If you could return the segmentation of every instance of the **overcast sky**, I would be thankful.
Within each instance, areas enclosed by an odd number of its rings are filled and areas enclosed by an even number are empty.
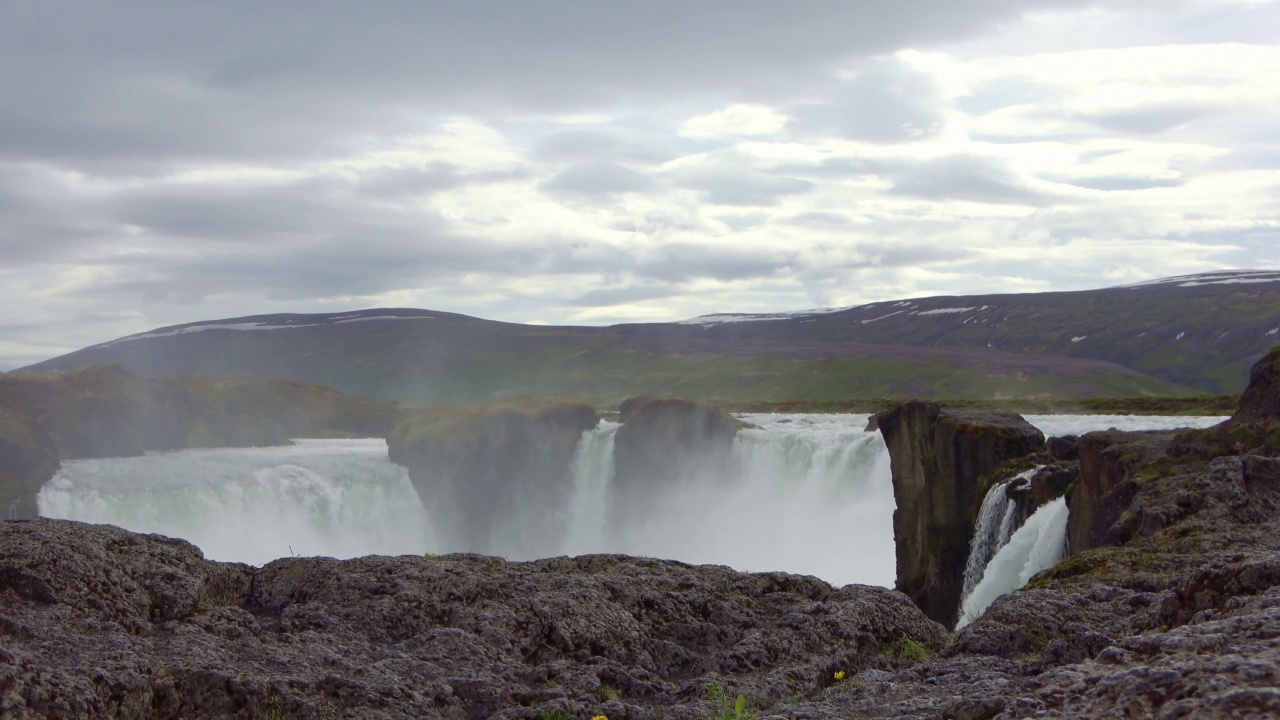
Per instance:
[[[771,0],[352,2],[309,0],[262,2],[0,0],[0,370],[157,326],[259,313],[341,311],[371,307],[423,307],[516,322],[587,324],[680,319],[713,312],[788,310],[938,294],[1092,288],[1202,270],[1280,267],[1280,3],[1274,0],[839,0],[784,3]]]

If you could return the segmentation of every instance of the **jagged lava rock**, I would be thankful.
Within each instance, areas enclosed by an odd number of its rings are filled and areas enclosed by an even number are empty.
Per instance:
[[[529,558],[554,554],[559,548],[555,532],[548,532],[548,525],[563,524],[570,488],[569,465],[582,434],[597,425],[600,417],[590,405],[555,399],[541,399],[504,403],[438,406],[401,421],[387,437],[390,460],[407,468],[420,498],[431,515],[437,532],[448,547],[487,553],[515,554],[516,547],[494,545],[500,528],[505,538],[519,538],[519,556]]]
[[[884,438],[890,454],[895,498],[894,530],[897,559],[897,588],[912,598],[930,618],[952,627],[957,619],[964,573],[977,512],[982,500],[978,481],[1010,458],[1025,456],[1044,445],[1044,435],[1018,415],[951,410],[930,402],[911,402],[876,415],[874,419]]]
[[[947,635],[899,592],[859,585],[836,589],[814,578],[777,573],[749,574],[713,566],[603,555],[519,563],[472,555],[354,559],[286,558],[258,568],[207,561],[187,542],[66,521],[38,519],[0,525],[0,715],[6,718],[413,718],[526,719],[558,710],[574,717],[693,720],[704,716],[704,688],[711,681],[752,698],[765,713],[817,687],[835,671],[893,671],[905,665],[881,649],[904,638],[939,649]]]

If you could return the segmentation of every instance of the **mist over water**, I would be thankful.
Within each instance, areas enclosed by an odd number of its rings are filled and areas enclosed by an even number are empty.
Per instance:
[[[584,434],[564,479],[570,488],[567,503],[544,515],[545,536],[530,544],[527,531],[493,539],[496,552],[516,560],[538,555],[614,552],[718,564],[751,571],[781,570],[815,575],[837,585],[853,582],[893,586],[895,570],[892,518],[894,505],[888,453],[878,432],[865,432],[866,415],[763,415],[740,416],[757,428],[739,431],[727,471],[684,480],[675,486],[656,483],[649,512],[629,515],[615,507],[613,444],[619,425],[606,422]],[[388,462],[385,442],[376,440],[300,440],[292,447],[180,451],[135,458],[69,461],[38,495],[41,514],[184,538],[198,545],[211,559],[261,564],[290,554],[353,557],[362,555],[464,552],[474,550],[438,531],[403,468]],[[1115,427],[1134,429],[1211,425],[1219,418],[1143,418],[1080,416],[1039,416],[1027,418],[1051,435]]]
[[[300,440],[292,447],[196,450],[152,454],[142,457],[68,461],[37,498],[42,516],[118,525],[138,532],[150,532],[186,539],[199,546],[210,559],[260,564],[293,554],[352,557],[369,554],[421,553],[436,544],[427,515],[403,468],[388,462],[383,440]]]

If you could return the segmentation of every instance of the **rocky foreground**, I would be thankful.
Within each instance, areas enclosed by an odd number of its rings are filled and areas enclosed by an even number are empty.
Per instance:
[[[814,579],[612,555],[515,563],[479,556],[279,560],[262,568],[211,562],[186,542],[63,521],[19,520],[0,525],[0,713],[3,717],[238,718],[566,718],[746,720],[746,715],[806,718],[1280,718],[1280,350],[1258,363],[1235,418],[1216,429],[1166,433],[1095,433],[1042,445],[1012,417],[986,418],[917,405],[877,417],[894,456],[895,491],[925,493],[895,517],[902,592],[862,586],[835,588]],[[1070,557],[954,635],[928,615],[950,622],[958,601],[955,577],[981,496],[1016,469],[1058,463],[1046,481],[1032,478],[1029,503],[1064,494],[1070,507]],[[745,518],[725,533],[768,532],[764,518]],[[831,547],[813,551],[856,554],[858,547]]]
[[[611,555],[517,563],[481,556],[279,560],[261,568],[207,561],[187,542],[71,522],[39,519],[5,522],[0,530],[0,708],[4,718],[400,718],[534,718],[561,710],[573,717],[702,718],[708,683],[749,696],[752,704],[773,709],[809,701],[813,712],[835,713],[834,693],[823,689],[840,670],[848,677],[888,677],[911,666],[902,647],[942,647],[948,638],[943,627],[926,619],[906,596],[887,589],[857,586],[836,589],[805,576],[740,573],[727,569]]]

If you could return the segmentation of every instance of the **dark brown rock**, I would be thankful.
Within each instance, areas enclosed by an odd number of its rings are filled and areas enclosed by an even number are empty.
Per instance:
[[[1044,436],[1018,415],[947,410],[934,403],[912,402],[878,414],[875,420],[883,435],[891,457],[895,501],[894,528],[897,557],[897,588],[912,598],[929,617],[949,626],[954,625],[958,614],[964,571],[977,512],[981,502],[979,480],[1006,460],[1031,453],[1044,444]]]
[[[571,459],[584,432],[598,425],[599,415],[589,405],[545,398],[525,402],[439,406],[402,421],[387,437],[390,460],[405,466],[441,540],[448,548],[529,558],[553,554],[559,548],[558,535],[547,528],[557,526],[563,533],[571,480],[569,473]]]
[[[1251,367],[1249,380],[1232,421],[1237,423],[1270,422],[1280,421],[1280,346],[1277,346]]]
[[[887,589],[853,585],[838,589],[812,578],[778,573],[746,574],[724,568],[618,556],[592,556],[517,563],[479,556],[282,559],[261,568],[207,561],[187,542],[133,534],[116,528],[42,519],[0,525],[0,714],[6,718],[379,718],[522,718],[558,711],[577,717],[695,720],[706,716],[705,687],[716,681],[732,696],[744,693],[763,713],[781,712],[800,697],[819,697],[835,671],[889,674],[912,664],[884,649],[905,640],[938,650],[947,636],[903,595]]]
[[[1108,530],[1120,519],[1135,495],[1136,488],[1130,481],[1141,471],[1167,457],[1167,448],[1177,434],[1170,432],[1153,432],[1135,433],[1110,430],[1085,434],[1080,440],[1080,474],[1068,498],[1070,512],[1068,524],[1068,551],[1073,554],[1114,542],[1107,538]]]
[[[24,417],[0,410],[0,519],[11,519],[33,517],[38,514],[36,496],[41,486],[53,477],[59,466],[57,447],[52,438],[33,422]]]
[[[1055,465],[1046,465],[1035,472],[1030,479],[1030,491],[1032,498],[1032,506],[1037,508],[1059,497],[1064,496],[1074,483],[1078,480],[1080,473],[1079,465],[1072,464],[1067,466]]]
[[[196,447],[245,447],[289,444],[290,438],[338,435],[374,437],[385,435],[402,414],[396,406],[344,395],[332,389],[295,383],[221,378],[147,379],[116,367],[92,367],[70,373],[0,374],[0,410],[28,419],[53,438],[62,459],[137,456],[148,450],[169,450]]]
[[[1046,449],[1051,458],[1055,460],[1064,462],[1071,461],[1075,461],[1079,459],[1079,448],[1080,438],[1075,435],[1065,435],[1067,436],[1053,437],[1048,438],[1046,442]]]

